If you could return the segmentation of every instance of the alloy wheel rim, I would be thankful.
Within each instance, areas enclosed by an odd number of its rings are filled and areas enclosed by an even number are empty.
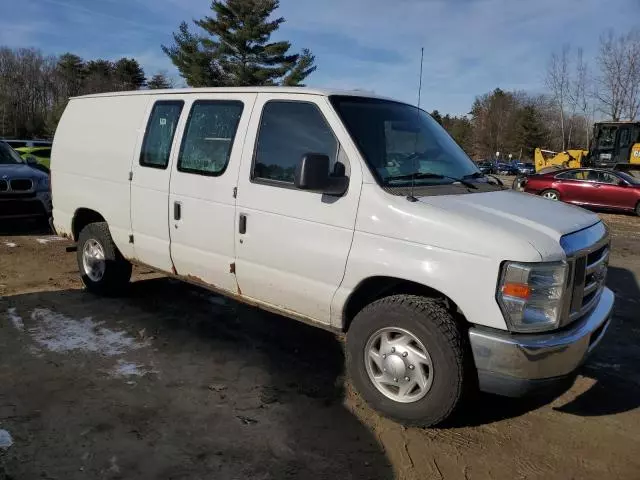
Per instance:
[[[84,271],[88,278],[94,282],[99,282],[103,278],[106,266],[104,250],[101,244],[96,239],[90,239],[85,242],[83,248],[82,259]]]

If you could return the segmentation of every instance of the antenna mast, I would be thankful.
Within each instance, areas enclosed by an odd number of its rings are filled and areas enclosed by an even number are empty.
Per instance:
[[[421,49],[420,72],[418,94],[418,98],[416,112],[416,118],[418,124],[420,115],[421,95],[423,74],[423,72],[424,46]],[[415,180],[415,170],[412,179],[410,195],[406,199],[412,202],[418,202],[417,198],[414,196]],[[418,138],[419,132],[416,132],[415,142],[415,146],[414,150],[417,152],[417,148]]]

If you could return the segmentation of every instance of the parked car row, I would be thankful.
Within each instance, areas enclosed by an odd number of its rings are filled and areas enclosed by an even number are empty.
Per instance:
[[[481,161],[476,164],[483,174],[516,175],[529,175],[535,173],[535,169],[533,163],[521,162],[508,163],[506,162]]]

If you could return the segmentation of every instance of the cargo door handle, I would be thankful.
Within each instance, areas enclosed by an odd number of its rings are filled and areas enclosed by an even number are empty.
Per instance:
[[[241,234],[245,234],[246,232],[246,230],[247,218],[245,214],[241,214],[239,218],[239,233]]]
[[[181,203],[179,202],[174,202],[174,220],[180,220],[181,218]]]

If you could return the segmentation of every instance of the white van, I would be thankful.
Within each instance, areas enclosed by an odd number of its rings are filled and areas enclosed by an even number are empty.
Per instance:
[[[428,114],[410,105],[358,92],[338,92],[299,88],[268,87],[153,91],[91,95],[70,100],[55,135],[51,164],[55,230],[76,241],[79,268],[87,290],[111,295],[129,282],[132,263],[144,265],[270,311],[347,334],[348,371],[362,396],[382,413],[410,424],[433,425],[450,416],[467,387],[513,396],[566,384],[608,327],[615,297],[604,284],[609,253],[609,235],[599,217],[580,208],[505,189],[479,172],[473,162]]]

